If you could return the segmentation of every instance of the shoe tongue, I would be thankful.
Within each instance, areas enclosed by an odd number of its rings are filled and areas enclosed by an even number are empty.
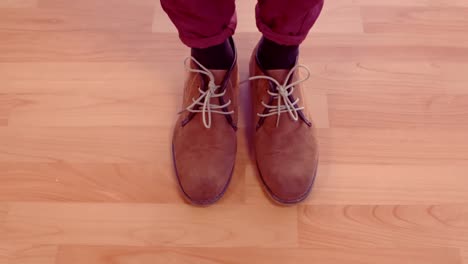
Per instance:
[[[215,84],[217,85],[221,85],[221,84],[224,79],[227,72],[227,70],[211,70],[210,68],[210,72],[214,75],[215,80]]]
[[[266,74],[270,76],[276,80],[281,84],[283,84],[289,72],[289,70],[281,69],[277,69],[273,70],[266,70]]]

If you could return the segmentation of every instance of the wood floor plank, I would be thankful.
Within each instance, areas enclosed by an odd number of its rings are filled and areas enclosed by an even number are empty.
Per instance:
[[[376,62],[364,62],[360,61],[350,62],[333,62],[321,63],[313,62],[313,58],[309,59],[306,57],[302,63],[309,66],[312,74],[311,80],[309,81],[310,89],[315,90],[324,91],[328,94],[344,94],[351,96],[366,98],[370,96],[387,96],[391,98],[399,95],[403,101],[407,94],[417,94],[422,96],[439,95],[466,95],[468,92],[465,85],[468,81],[468,77],[465,73],[468,69],[468,65],[463,63],[449,63],[445,62],[441,63],[425,62],[387,62],[384,64]]]
[[[103,164],[99,163],[89,164],[67,163],[0,163],[0,201],[36,201],[59,202],[113,202],[136,203],[167,203],[176,204],[185,202],[179,191],[174,171],[168,169],[172,164],[165,162],[147,164]],[[220,203],[241,203],[244,199],[244,163],[240,154],[229,188]]]
[[[407,7],[405,6],[414,7],[468,7],[467,1],[463,0],[405,0],[383,1],[379,1],[379,2],[371,0],[354,0],[353,3],[363,6],[384,6]]]
[[[12,244],[7,241],[3,241],[0,238],[0,263],[11,264],[55,264],[58,251],[57,246],[51,245],[42,245]]]
[[[182,109],[181,104],[182,98],[180,94],[180,81],[160,87],[155,86],[145,94],[142,90],[136,90],[131,87],[123,87],[121,82],[107,82],[100,87],[90,86],[86,88],[79,87],[77,92],[68,92],[71,88],[65,92],[54,92],[56,86],[51,87],[51,92],[33,93],[18,93],[0,94],[0,100],[5,101],[4,110],[0,109],[0,113],[4,113],[10,127],[17,126],[39,126],[52,127],[57,126],[78,127],[101,126],[164,126],[174,123],[178,112]],[[329,128],[327,96],[311,89],[304,92],[305,100],[310,110],[314,115],[314,124],[320,128]],[[127,91],[114,95],[109,91],[122,89]],[[246,118],[242,118],[239,122],[239,127],[245,127]],[[249,93],[247,86],[242,89],[243,94]],[[248,105],[250,101],[243,101],[242,106]],[[250,100],[248,96],[243,98]],[[252,115],[246,112],[245,114]]]
[[[161,127],[101,127],[77,128],[67,127],[35,128],[31,134],[31,128],[24,127],[18,128],[0,127],[0,159],[4,162],[68,162],[91,163],[95,162],[114,163],[152,162],[156,161],[170,163],[170,148],[171,136],[170,129],[165,128],[166,133],[161,133]],[[164,152],[168,155],[160,155]]]
[[[355,264],[367,264],[380,263],[384,264],[399,263],[428,264],[459,264],[459,251],[455,249],[444,248],[436,249],[375,249],[371,250],[353,249],[264,249],[242,248],[168,248],[146,247],[97,247],[75,246],[64,246],[60,248],[56,264],[76,264],[80,263],[97,264],[123,263],[130,264],[169,263],[192,263],[203,264],[226,263],[239,264],[244,263],[247,258],[250,263],[293,264],[317,263],[338,264],[344,263]]]
[[[0,61],[21,62],[21,61],[66,62],[78,61],[82,62],[91,61],[115,61],[119,62],[126,61],[160,61],[169,54],[184,54],[179,58],[183,58],[188,54],[176,36],[172,35],[162,38],[162,35],[134,32],[135,33],[116,34],[112,32],[90,31],[60,32],[1,32],[0,37],[4,40],[0,45],[0,50],[4,50],[5,52],[0,53]],[[170,48],[162,50],[156,45],[163,38]],[[45,42],[51,44],[47,46],[41,46],[40,44]]]
[[[1,98],[9,97],[10,102],[14,95],[26,96],[43,95],[66,96],[82,98],[86,96],[99,96],[104,99],[108,98],[125,99],[135,97],[181,95],[182,76],[186,76],[181,60],[173,60],[165,63],[151,62],[68,62],[42,63],[38,62],[26,63],[0,63],[0,77],[3,81]],[[440,94],[457,95],[464,95],[468,94],[465,84],[468,80],[468,76],[464,74],[468,69],[467,64],[461,63],[397,62],[388,62],[384,64],[376,62],[334,62],[318,63],[306,57],[300,62],[309,67],[312,78],[305,83],[305,91],[323,96],[327,94],[342,94],[364,98],[375,95],[387,95],[391,98],[397,95],[403,96],[407,94],[436,95]],[[242,66],[247,64],[248,60],[245,53],[241,58],[245,64],[240,63],[242,81],[248,78],[246,68]],[[248,92],[248,87],[246,82],[241,88],[241,92]],[[5,108],[13,105],[2,102],[1,107]],[[103,67],[106,71],[102,72]]]
[[[13,95],[15,101],[25,102],[25,104],[12,108],[9,117],[9,126],[63,126],[72,127],[107,126],[152,126],[167,125],[174,122],[177,117],[177,112],[181,109],[180,105],[181,97],[173,94],[134,94],[121,99],[112,96],[85,94],[80,95],[74,94],[19,94]]]
[[[178,202],[182,201],[179,195],[174,175],[163,169],[166,165],[136,164],[78,164],[56,163],[33,164],[29,163],[1,163],[0,168],[0,201],[30,201],[107,202]]]
[[[464,129],[448,131],[444,129],[437,130],[433,129],[429,131],[422,129],[355,129],[318,129],[318,133],[321,155],[320,160],[325,163],[356,164],[400,165],[404,164],[411,165],[424,165],[428,166],[439,165],[466,165],[468,161],[468,142],[465,137]]]
[[[361,11],[365,33],[389,33],[394,32],[403,33],[401,32],[409,33],[414,32],[419,34],[423,33],[427,35],[434,34],[444,34],[449,32],[462,34],[466,32],[466,28],[468,25],[468,19],[466,15],[468,11],[468,7],[452,7],[442,6],[420,7],[388,7],[362,6]]]
[[[432,34],[430,35],[422,33],[403,33],[362,34],[350,33],[312,33],[309,38],[306,39],[300,46],[308,48],[326,46],[338,46],[345,47],[349,46],[362,47],[382,46],[387,47],[418,47],[422,48],[433,47],[447,47],[462,48],[467,47],[468,41],[466,38],[459,34],[450,33]],[[248,40],[255,44],[256,40],[252,33],[240,33],[238,37],[242,37],[242,42],[239,42],[240,45]],[[310,57],[308,53],[300,58]],[[442,60],[440,61],[450,62],[449,58],[447,56],[447,60]],[[391,60],[389,56],[390,62],[394,62],[397,60]],[[388,54],[380,54],[384,56]]]
[[[344,205],[348,204],[359,205],[379,204],[384,205],[446,204],[456,204],[462,201],[468,201],[468,178],[466,174],[468,166],[401,166],[395,166],[344,164],[319,164],[317,175],[311,195],[305,202],[306,204],[323,205]],[[258,179],[256,168],[250,166],[245,175],[246,188],[245,192],[246,202],[250,204],[268,204],[267,196],[262,190],[263,185]]]
[[[360,13],[360,7],[351,1],[343,0],[337,0],[325,2],[322,11],[320,18],[317,21],[312,30],[312,32],[329,33],[363,33],[363,22]]]
[[[155,33],[173,33],[177,34],[177,29],[164,11],[161,5],[155,5],[153,15],[152,28],[152,32]]]
[[[33,127],[0,127],[0,159],[5,162],[67,162],[90,163],[98,162],[107,163],[127,163],[160,161],[170,165],[170,147],[172,128],[172,122],[156,127]],[[338,129],[318,129],[318,136],[321,152],[321,162],[328,163],[398,165],[404,164],[423,165],[468,165],[468,144],[465,131],[461,129],[448,131],[443,129],[433,129],[429,131],[422,129],[355,129],[342,128]],[[247,135],[241,132],[239,138]]]
[[[181,196],[174,173],[171,151],[172,131],[180,106],[185,71],[183,61],[190,51],[180,41],[175,29],[157,0],[66,1],[62,0],[0,0],[0,264],[128,263],[248,263],[455,264],[468,263],[468,141],[466,136],[468,127],[468,75],[467,0],[326,0],[321,16],[302,45],[300,62],[310,67],[311,77],[304,85],[305,100],[318,130],[320,161],[316,182],[310,197],[300,206],[281,207],[269,201],[257,176],[250,132],[252,113],[247,82],[242,85],[237,160],[232,182],[220,203],[207,208],[189,206]],[[240,79],[247,80],[250,55],[262,35],[257,32],[253,10],[256,2],[237,0],[238,27],[235,35]]]
[[[87,10],[67,8],[37,8],[0,9],[0,15],[2,18],[0,21],[0,30],[5,31],[24,31],[28,32],[33,31],[42,32],[74,32],[86,30],[99,31],[106,30],[122,32],[151,32],[151,22],[152,7],[148,8],[143,7],[137,10],[133,10],[125,6],[121,7],[108,5],[107,9],[100,8],[88,9]]]
[[[418,94],[413,91],[410,93],[397,95],[354,94],[344,95],[338,94],[328,95],[329,109],[329,118],[331,127],[346,127],[402,129],[417,128],[438,129],[459,128],[463,128],[468,126],[468,107],[468,95],[454,95],[434,94],[424,93],[424,95]]]
[[[0,77],[6,81],[33,81],[37,82],[50,81],[63,82],[67,81],[70,83],[74,82],[111,81],[137,81],[140,79],[155,82],[159,80],[164,83],[175,79],[164,79],[167,75],[180,78],[180,75],[172,72],[164,72],[164,66],[168,69],[177,68],[184,70],[183,61],[177,60],[169,60],[171,61],[150,62],[75,62],[34,62],[30,63],[26,62],[18,63],[0,63],[1,70]],[[117,90],[119,94],[125,92],[136,92],[127,90]],[[81,91],[66,90],[67,93],[75,92],[78,93]],[[47,91],[47,87],[44,87],[42,91]],[[140,89],[140,86],[134,87]],[[179,90],[175,91],[180,94]],[[109,87],[103,87],[104,89]]]
[[[189,51],[180,42],[176,35],[169,33],[150,34],[137,32],[120,34],[115,34],[111,32],[85,31],[75,32],[0,32],[0,38],[5,39],[0,44],[0,50],[5,50],[0,55],[0,62],[32,62],[36,61],[49,62],[86,62],[90,61],[105,62],[140,61],[144,62],[155,61],[173,60],[178,58],[181,63]],[[318,34],[314,34],[314,38],[305,43],[302,49],[308,58],[314,58],[314,62],[340,62],[373,61],[428,62],[460,62],[464,63],[468,61],[468,47],[466,40],[460,40],[460,33],[452,36],[438,35],[424,39],[417,35],[398,36],[407,39],[398,42],[393,35],[378,37],[368,37],[364,34],[345,35],[339,34],[334,38],[326,34],[322,37]],[[259,39],[259,33],[240,33],[236,36],[244,40],[238,42],[238,52],[247,58],[250,54],[253,46]],[[160,49],[157,44],[163,42],[167,45],[165,49]],[[369,42],[378,42],[378,45],[369,45]],[[45,42],[51,45],[44,46],[40,44]]]
[[[27,242],[34,244],[73,244],[96,245],[174,246],[223,247],[243,246],[248,247],[291,247],[297,245],[297,212],[296,208],[263,207],[235,205],[229,206],[213,206],[208,209],[184,205],[138,204],[57,203],[9,203],[9,213],[0,229],[2,239],[15,243]]]
[[[3,0],[1,1],[0,2],[0,8],[29,8],[36,7],[38,4],[38,0]]]
[[[8,212],[8,207],[6,203],[0,203],[0,227],[3,224],[5,219]]]
[[[186,76],[182,60],[173,60],[169,62],[71,62],[64,62],[0,63],[0,78],[4,80],[2,88],[1,98],[10,95],[22,95],[26,96],[41,95],[60,95],[83,96],[88,95],[106,98],[126,99],[137,96],[153,96],[157,95],[166,96],[170,94],[182,95],[181,83],[181,76]]]
[[[109,0],[105,2],[96,1],[90,0],[84,0],[77,2],[72,1],[50,0],[39,0],[39,7],[42,8],[65,9],[66,10],[81,10],[91,12],[96,10],[101,11],[107,11],[111,10],[113,14],[122,16],[126,15],[127,16],[131,14],[139,14],[140,16],[147,15],[146,11],[151,10],[155,5],[159,5],[159,3],[152,0],[141,0],[137,1],[127,0]]]
[[[461,261],[462,259],[461,263],[468,263],[468,250],[467,248],[463,248],[461,251]]]
[[[8,124],[8,120],[11,112],[20,102],[16,101],[13,97],[8,94],[0,93],[0,126],[5,126]]]
[[[391,247],[429,247],[433,248],[444,247],[468,248],[468,205],[459,205],[436,205],[432,206],[422,205],[355,205],[327,206],[317,205],[301,206],[299,210],[299,231],[300,245],[309,247],[342,247],[346,248]]]
[[[2,19],[0,23],[0,28],[10,30],[29,30],[52,31],[89,30],[93,30],[144,31],[148,32],[150,29],[152,10],[157,1],[149,0],[132,1],[126,0],[110,0],[105,2],[86,0],[76,2],[53,0],[5,0],[0,3],[0,7],[29,7],[30,9],[11,12],[11,10],[2,14]],[[30,7],[39,7],[34,9]]]
[[[328,95],[315,90],[313,86],[315,85],[311,82],[306,83],[302,86],[304,99],[303,99],[310,114],[310,119],[312,120],[313,124],[316,128],[330,128],[329,113],[328,99]]]

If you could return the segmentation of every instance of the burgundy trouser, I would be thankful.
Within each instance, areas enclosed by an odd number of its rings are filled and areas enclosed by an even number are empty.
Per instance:
[[[219,44],[235,33],[236,23],[235,0],[161,0],[161,5],[179,31],[179,36],[183,43],[192,48],[204,48]],[[306,37],[309,31],[317,19],[323,6],[323,0],[258,0],[256,7],[256,23],[259,30],[267,38],[279,44],[286,45],[299,45]]]

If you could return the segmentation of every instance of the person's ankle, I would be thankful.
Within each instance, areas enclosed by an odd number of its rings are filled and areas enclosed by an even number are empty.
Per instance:
[[[278,44],[264,37],[263,36],[259,43],[258,47],[257,56],[259,61],[261,65],[265,70],[282,69],[290,69],[296,64],[299,51],[299,45],[289,46]]]
[[[235,58],[234,52],[231,44],[229,39],[226,39],[223,43],[209,47],[205,48],[191,48],[191,55],[205,67],[209,69],[218,70],[228,70],[231,66]]]

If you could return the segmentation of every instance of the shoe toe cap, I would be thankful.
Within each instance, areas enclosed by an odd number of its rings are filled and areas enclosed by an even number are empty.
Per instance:
[[[317,166],[316,163],[312,164],[306,164],[299,162],[291,162],[285,166],[273,161],[263,161],[269,165],[262,164],[258,164],[260,175],[267,190],[272,197],[277,201],[283,204],[294,204],[303,201],[309,194],[315,178],[315,174]]]
[[[265,183],[272,197],[279,202],[285,204],[292,204],[300,202],[304,200],[308,195],[311,189],[313,180],[312,176],[308,175],[296,176],[291,176],[291,174],[282,174],[278,175],[271,175],[270,178],[271,179],[269,183]],[[280,180],[286,178],[288,179],[286,181]]]
[[[220,199],[224,193],[230,181],[234,166],[234,156],[226,155],[207,155],[203,158],[201,153],[196,160],[180,155],[175,157],[175,162],[177,178],[183,193],[185,196],[191,203],[199,205],[208,205],[213,203]]]
[[[193,179],[197,179],[198,180],[185,181],[181,181],[181,187],[186,197],[191,203],[201,205],[210,205],[219,200],[224,192],[228,182],[216,182],[211,179],[211,177],[204,177],[198,174],[191,176],[187,176]]]

